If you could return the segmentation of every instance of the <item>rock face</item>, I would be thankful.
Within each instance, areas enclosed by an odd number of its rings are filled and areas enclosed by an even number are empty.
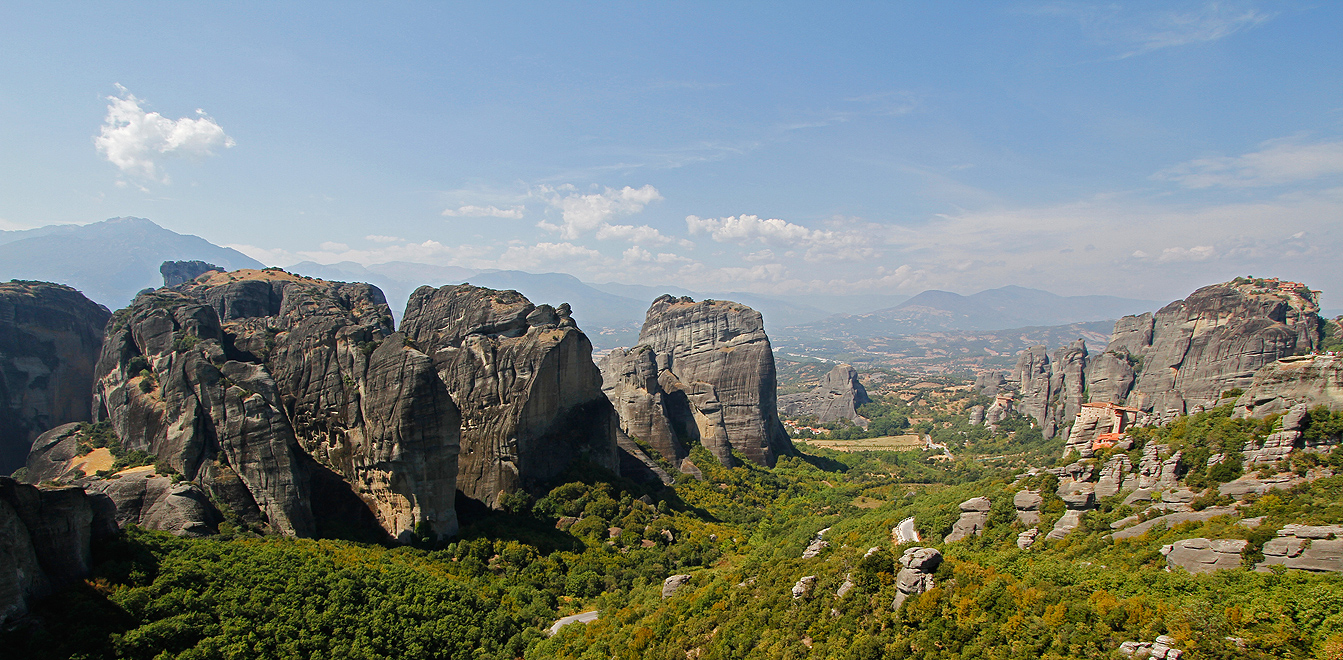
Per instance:
[[[1109,403],[1088,402],[1082,404],[1075,417],[1064,448],[1064,455],[1075,453],[1082,458],[1088,458],[1094,455],[1095,448],[1099,445],[1108,447],[1123,441],[1122,434],[1130,427],[1143,424],[1147,421],[1146,416],[1136,408],[1119,406]]]
[[[1270,414],[1283,413],[1296,406],[1303,405],[1310,409],[1322,405],[1334,411],[1343,410],[1343,356],[1331,355],[1311,355],[1303,356],[1285,357],[1265,365],[1256,372],[1251,383],[1236,401],[1237,415],[1261,418]]]
[[[871,401],[864,387],[859,381],[857,371],[847,364],[840,364],[830,371],[818,385],[809,392],[778,396],[778,408],[780,413],[791,417],[806,415],[816,415],[822,424],[847,419],[865,428],[869,422],[857,412],[857,408]]]
[[[0,477],[0,625],[27,613],[29,603],[86,576],[91,568],[91,541],[116,532],[111,505],[103,496],[85,494],[83,489],[75,487],[48,489],[21,484],[7,477]]]
[[[1026,550],[1033,546],[1039,534],[1039,529],[1033,527],[1024,531],[1019,534],[1016,542],[1019,549]]]
[[[1114,496],[1127,488],[1132,470],[1131,462],[1127,454],[1113,454],[1101,470],[1094,490],[1096,498],[1104,498]]]
[[[991,503],[989,499],[984,497],[976,497],[959,504],[961,515],[944,541],[949,543],[965,539],[972,535],[981,536],[986,526],[989,512],[991,508]]]
[[[592,345],[570,316],[569,306],[535,305],[515,291],[499,291],[467,285],[418,288],[409,299],[401,332],[432,359],[434,368],[461,412],[461,455],[458,462],[457,488],[465,495],[497,509],[503,494],[536,486],[556,476],[576,460],[586,460],[618,472],[616,415],[602,391],[602,377],[591,357]]]
[[[1239,539],[1211,540],[1204,538],[1194,538],[1177,541],[1173,544],[1162,547],[1162,554],[1166,556],[1167,563],[1170,568],[1182,568],[1191,573],[1211,573],[1217,570],[1240,568],[1241,564],[1241,553],[1248,545],[1248,541]]]
[[[602,360],[603,389],[619,414],[621,431],[646,442],[674,464],[686,456],[688,444],[701,442],[722,464],[731,465],[734,449],[760,465],[773,465],[778,455],[795,452],[777,415],[774,357],[759,312],[733,302],[707,300],[696,303],[691,298],[664,295],[652,302],[635,348],[614,351]]]
[[[685,574],[673,575],[665,579],[660,596],[664,599],[671,597],[682,586],[691,580],[691,575]]]
[[[1055,352],[1052,361],[1045,346],[1034,346],[1022,351],[1013,370],[1004,378],[993,372],[982,374],[976,379],[976,388],[983,393],[996,395],[995,404],[986,411],[983,420],[986,425],[993,426],[1012,410],[1035,419],[1046,438],[1052,438],[1058,433],[1062,424],[1069,422],[1085,402],[1086,372],[1089,359],[1085,341],[1079,340]],[[1012,392],[1014,397],[1004,396]]]
[[[459,414],[431,359],[392,332],[390,314],[380,291],[369,285],[313,280],[271,269],[211,274],[175,288],[143,293],[110,321],[96,371],[95,418],[108,421],[126,448],[148,452],[231,507],[240,517],[261,520],[280,533],[309,537],[327,525],[350,526],[366,522],[390,536],[407,539],[418,531],[451,536],[457,529],[454,502]]]
[[[223,272],[224,268],[202,261],[194,260],[192,261],[166,261],[161,264],[160,271],[163,278],[165,287],[173,287],[190,282],[203,274],[214,271]]]
[[[1023,489],[1014,495],[1014,506],[1017,512],[1017,519],[1023,526],[1032,527],[1038,524],[1040,517],[1040,508],[1044,500],[1040,493]]]
[[[1231,282],[1202,287],[1184,300],[1172,302],[1154,314],[1121,318],[1104,354],[1109,356],[1101,368],[1093,369],[1089,378],[1092,401],[1122,403],[1150,412],[1162,419],[1215,405],[1224,391],[1251,386],[1256,370],[1281,358],[1316,349],[1319,344],[1321,322],[1316,293],[1297,283],[1239,278]]]
[[[116,524],[120,527],[134,524],[146,529],[166,531],[183,537],[203,537],[217,532],[218,524],[224,519],[201,487],[189,482],[173,483],[170,477],[157,474],[151,466],[122,473],[117,479],[93,479],[86,487],[87,492],[105,494],[116,506]]]
[[[898,572],[896,578],[897,594],[893,602],[893,609],[897,610],[908,597],[926,592],[935,586],[933,575],[942,562],[943,558],[941,552],[932,548],[914,547],[906,550],[898,561],[902,567]]]
[[[1255,565],[1255,571],[1267,572],[1272,565],[1281,565],[1287,568],[1318,572],[1343,572],[1343,526],[1336,525],[1326,526],[1288,525],[1278,531],[1278,536],[1263,545],[1264,561]]]
[[[793,599],[800,599],[809,597],[812,593],[816,579],[816,575],[809,575],[799,579],[792,588],[791,592]]]
[[[8,474],[24,466],[31,443],[44,431],[65,423],[89,420],[94,367],[110,312],[72,288],[56,284],[14,281],[0,284],[0,473]]]

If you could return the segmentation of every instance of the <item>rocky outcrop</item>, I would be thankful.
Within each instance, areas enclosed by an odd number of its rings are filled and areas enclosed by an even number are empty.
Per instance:
[[[1046,540],[1056,540],[1064,538],[1081,525],[1083,516],[1086,511],[1095,508],[1095,484],[1084,480],[1089,479],[1091,472],[1089,470],[1080,476],[1081,480],[1063,479],[1057,493],[1064,503],[1066,508],[1065,512],[1052,529],[1046,536]]]
[[[157,474],[151,466],[123,472],[113,479],[98,479],[90,481],[85,488],[88,492],[105,494],[116,506],[116,524],[120,527],[134,524],[146,529],[166,531],[183,537],[202,537],[214,534],[223,518],[203,488],[189,482],[173,483],[171,477]]]
[[[88,575],[91,565],[91,543],[95,540],[115,533],[112,505],[100,496],[87,494],[79,487],[41,488],[19,483],[7,477],[0,477],[0,625],[25,615],[31,602]]]
[[[602,360],[603,389],[619,414],[621,431],[646,442],[673,463],[682,460],[690,444],[701,443],[722,463],[731,466],[733,450],[760,464],[773,465],[778,455],[795,452],[779,419],[777,409],[774,357],[759,312],[733,302],[706,300],[697,303],[690,298],[665,295],[652,302],[635,348],[614,351]]]
[[[1146,416],[1139,409],[1107,403],[1088,402],[1081,404],[1073,423],[1063,450],[1065,456],[1074,453],[1083,458],[1092,457],[1097,447],[1109,447],[1129,442],[1123,438],[1123,433],[1132,426],[1142,425],[1147,421]]]
[[[500,291],[466,285],[418,288],[410,297],[400,330],[433,360],[434,367],[462,414],[461,454],[458,464],[457,488],[468,497],[497,508],[504,493],[538,487],[581,459],[619,472],[616,415],[602,391],[602,377],[591,357],[592,344],[571,318],[569,305],[535,305],[516,291]]]
[[[866,429],[868,420],[857,413],[857,408],[871,401],[854,368],[847,364],[840,364],[827,373],[820,383],[809,392],[778,396],[778,408],[780,413],[791,418],[806,415],[816,415],[820,423],[828,423],[846,419]]]
[[[39,282],[12,281],[0,284],[0,474],[8,474],[24,466],[30,446],[41,433],[61,424],[89,420],[94,367],[110,312],[69,286]]]
[[[1039,534],[1039,529],[1033,527],[1022,532],[1018,535],[1016,543],[1019,549],[1026,550],[1033,546],[1037,539]]]
[[[661,593],[661,597],[665,599],[670,597],[685,584],[690,581],[692,575],[684,574],[679,574],[670,576],[664,580],[664,582]]]
[[[1240,568],[1242,558],[1241,553],[1248,545],[1249,541],[1238,539],[1225,539],[1211,540],[1204,538],[1183,539],[1161,548],[1161,552],[1166,557],[1168,568],[1181,568],[1191,573],[1211,573],[1217,570]]]
[[[983,497],[976,497],[961,503],[959,507],[961,512],[959,519],[953,524],[952,530],[944,540],[949,543],[962,540],[972,535],[981,536],[986,526],[991,505],[990,499]]]
[[[1306,355],[1302,356],[1285,357],[1265,365],[1256,372],[1250,384],[1235,402],[1237,415],[1261,418],[1272,414],[1283,413],[1297,406],[1312,408],[1323,405],[1334,411],[1343,410],[1343,355]]]
[[[975,387],[982,393],[994,392],[995,404],[984,412],[983,424],[993,427],[1012,410],[1035,419],[1046,439],[1054,437],[1065,424],[1069,423],[1085,401],[1087,367],[1089,359],[1085,342],[1080,339],[1056,351],[1051,359],[1045,346],[1032,346],[1022,351],[1013,370],[1000,381],[992,372],[978,376]]]
[[[1202,287],[1186,299],[1173,302],[1152,315],[1125,317],[1116,323],[1103,368],[1093,369],[1089,377],[1092,402],[1122,403],[1148,411],[1163,419],[1215,405],[1224,391],[1252,386],[1256,370],[1281,358],[1313,350],[1318,346],[1321,326],[1316,293],[1301,284],[1271,280],[1239,278],[1231,282]]]
[[[1035,491],[1021,490],[1014,497],[1014,504],[1017,514],[1017,519],[1023,526],[1032,527],[1038,524],[1040,517],[1040,511],[1043,501],[1041,494]]]
[[[1159,635],[1154,642],[1124,641],[1117,650],[1123,655],[1131,658],[1144,658],[1148,660],[1178,660],[1185,652],[1172,647],[1176,643],[1173,637],[1165,635]]]
[[[809,597],[813,591],[816,579],[815,575],[801,577],[793,586],[791,592],[793,599],[801,599]]]
[[[210,272],[224,272],[224,268],[202,261],[194,260],[192,261],[166,261],[161,264],[160,271],[163,278],[165,287],[173,287],[193,281],[200,276]]]
[[[1278,536],[1266,542],[1263,546],[1264,561],[1255,565],[1255,570],[1265,572],[1276,564],[1287,568],[1317,572],[1343,572],[1343,526],[1336,525],[1322,526],[1292,525],[1283,526],[1278,532]]]
[[[830,546],[830,542],[823,540],[824,534],[831,529],[827,527],[817,532],[814,538],[804,550],[801,557],[803,559],[809,559],[817,557]]]
[[[1095,488],[1095,496],[1099,499],[1114,496],[1129,487],[1132,471],[1132,464],[1127,454],[1120,453],[1111,456],[1101,470]]]
[[[1188,511],[1172,513],[1139,523],[1116,532],[1112,535],[1113,539],[1118,540],[1140,536],[1155,528],[1173,527],[1183,522],[1203,522],[1217,517],[1238,515],[1235,507],[1210,507],[1199,511]]]
[[[897,593],[892,604],[894,610],[898,610],[905,600],[912,596],[924,593],[936,586],[933,575],[942,562],[944,556],[937,550],[932,548],[914,547],[906,550],[899,559],[901,567],[896,576]]]
[[[1280,429],[1266,436],[1262,442],[1257,442],[1252,438],[1243,446],[1244,464],[1247,468],[1251,466],[1265,464],[1270,465],[1287,458],[1293,449],[1304,448],[1304,431],[1308,417],[1307,403],[1297,403],[1282,416]]]
[[[418,533],[456,534],[454,500],[459,421],[458,411],[429,357],[392,332],[391,317],[381,292],[369,285],[321,281],[269,269],[211,273],[175,288],[142,293],[110,322],[96,371],[95,417],[109,422],[126,449],[145,451],[231,506],[239,517],[261,520],[280,533],[309,537],[325,526],[348,527],[367,520],[389,536],[407,539]]]

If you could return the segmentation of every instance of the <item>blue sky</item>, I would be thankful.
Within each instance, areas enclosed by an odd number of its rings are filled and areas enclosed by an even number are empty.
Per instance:
[[[1065,294],[1101,293],[1165,300],[1242,273],[1298,279],[1325,290],[1329,307],[1343,302],[1343,233],[1343,2],[677,3],[283,4],[144,3],[97,5],[0,4],[0,230],[136,215],[240,249],[268,263],[405,260],[473,267],[569,272],[583,279],[793,294],[963,292],[1017,283]]]

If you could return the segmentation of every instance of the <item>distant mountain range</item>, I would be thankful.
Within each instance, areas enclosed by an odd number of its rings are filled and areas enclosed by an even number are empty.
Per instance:
[[[19,279],[54,282],[74,287],[93,300],[114,310],[126,306],[141,289],[163,286],[159,268],[164,260],[201,260],[231,269],[264,267],[261,263],[235,250],[215,245],[197,236],[177,234],[143,218],[123,217],[85,225],[55,225],[30,230],[0,231],[0,281]]]
[[[663,294],[731,300],[751,306],[763,314],[770,332],[796,345],[910,335],[940,331],[971,332],[1035,326],[1055,326],[1117,318],[1121,315],[1157,309],[1161,303],[1107,296],[1060,296],[1044,291],[1008,285],[967,296],[931,289],[909,299],[901,295],[865,294],[827,296],[767,296],[743,292],[697,292],[673,286],[658,287],[617,283],[590,284],[564,273],[529,273],[511,270],[477,270],[408,262],[390,262],[365,266],[351,261],[325,265],[307,261],[285,267],[289,271],[325,279],[368,282],[381,288],[398,320],[410,295],[418,286],[468,283],[492,288],[517,290],[536,303],[570,303],[574,317],[599,349],[633,344],[651,300]],[[235,250],[212,244],[197,236],[177,234],[145,219],[126,217],[85,225],[58,225],[23,231],[0,231],[0,278],[52,281],[72,286],[112,309],[124,307],[140,289],[162,286],[158,267],[165,260],[202,260],[230,269],[264,267],[259,262]]]

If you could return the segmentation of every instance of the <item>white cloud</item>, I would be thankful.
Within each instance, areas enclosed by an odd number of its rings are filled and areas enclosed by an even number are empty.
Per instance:
[[[638,189],[628,186],[618,190],[607,188],[601,193],[584,195],[575,193],[564,195],[555,194],[561,189],[542,188],[540,193],[549,195],[548,204],[561,212],[562,224],[558,225],[543,220],[537,226],[550,231],[558,232],[563,239],[572,240],[591,232],[605,229],[609,238],[639,239],[634,227],[626,226],[630,231],[613,229],[611,222],[614,218],[639,213],[647,204],[664,199],[653,185],[646,185]]]
[[[1157,172],[1153,178],[1178,182],[1184,187],[1198,189],[1216,187],[1241,188],[1287,184],[1343,174],[1343,141],[1305,143],[1296,137],[1263,142],[1260,150],[1239,156],[1197,159]]]
[[[156,112],[147,112],[141,108],[141,100],[120,85],[116,85],[121,95],[108,97],[108,112],[100,134],[93,139],[97,150],[124,173],[136,177],[168,183],[168,176],[162,173],[156,159],[162,156],[202,157],[212,155],[217,148],[232,148],[236,143],[215,121],[198,108],[196,118],[169,119]]]
[[[351,250],[347,244],[328,241],[320,244],[319,247],[322,251],[333,252],[345,252]]]
[[[1129,58],[1168,48],[1214,42],[1259,25],[1273,18],[1275,14],[1258,10],[1253,3],[1242,0],[1214,0],[1202,2],[1166,2],[1164,10],[1147,12],[1137,11],[1116,3],[1078,2],[1051,2],[1029,9],[1030,13],[1068,17],[1077,20],[1081,27],[1100,43],[1124,49],[1115,59]]]
[[[453,217],[491,217],[511,219],[519,219],[524,218],[525,206],[516,206],[502,209],[492,205],[488,206],[465,205],[455,209],[446,209],[442,212],[442,216]]]
[[[404,239],[395,236],[381,235],[365,235],[365,240],[378,243],[387,243],[404,242]]]
[[[686,247],[694,246],[688,241],[666,236],[656,229],[647,225],[613,225],[605,224],[598,227],[595,236],[599,239],[616,239],[634,243],[654,243],[659,244],[678,243]]]
[[[1213,246],[1205,245],[1186,248],[1179,246],[1164,248],[1157,261],[1164,263],[1175,262],[1194,262],[1205,261],[1215,256],[1216,252]]]
[[[814,230],[804,226],[775,218],[763,219],[757,215],[744,215],[722,218],[702,218],[692,215],[685,218],[690,235],[706,233],[716,242],[742,244],[757,243],[805,249],[804,260],[817,262],[834,261],[862,261],[881,256],[881,250],[874,246],[870,227],[844,230]]]
[[[500,267],[511,269],[525,269],[557,264],[569,267],[582,266],[585,262],[602,260],[602,255],[596,250],[566,242],[558,243],[543,242],[528,246],[512,246],[506,249],[498,260]]]

